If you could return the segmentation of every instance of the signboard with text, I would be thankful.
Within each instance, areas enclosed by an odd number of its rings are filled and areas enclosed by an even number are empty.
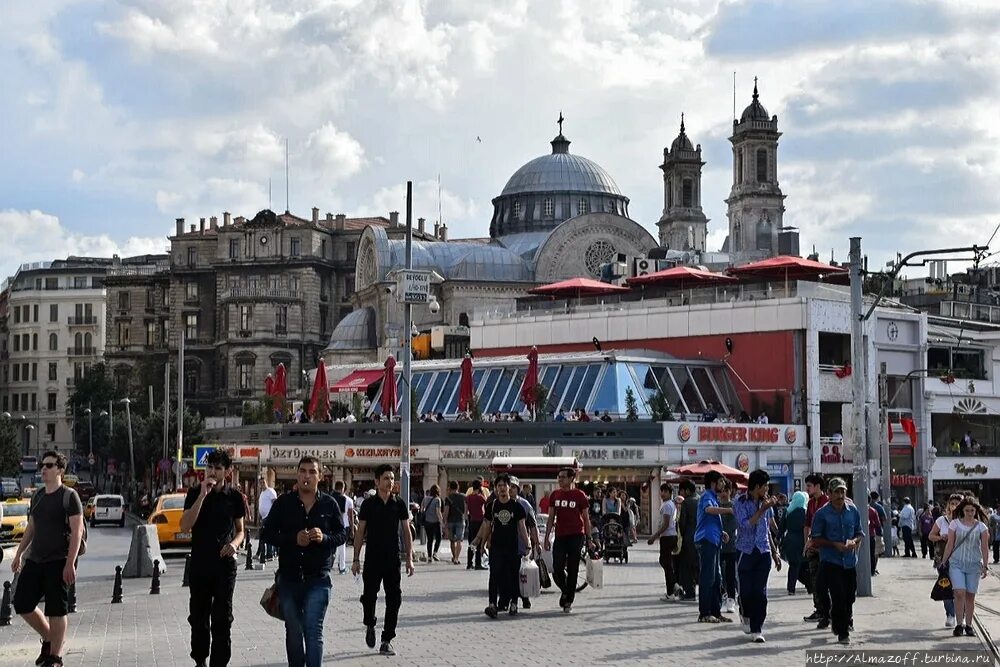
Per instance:
[[[749,424],[718,422],[664,422],[664,444],[694,448],[700,445],[731,445],[743,448],[748,445],[767,446],[786,446],[805,445],[806,425],[760,424]]]
[[[287,446],[273,445],[270,449],[269,462],[275,464],[297,464],[300,459],[306,456],[313,456],[323,463],[337,462],[341,460],[341,447],[333,445],[295,446]]]
[[[412,270],[403,269],[397,272],[397,286],[396,293],[398,302],[414,304],[425,304],[431,300],[431,285],[432,275],[430,271]]]

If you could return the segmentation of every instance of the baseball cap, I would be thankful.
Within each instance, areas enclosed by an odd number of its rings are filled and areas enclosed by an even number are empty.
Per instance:
[[[831,492],[842,488],[846,490],[847,486],[844,480],[840,478],[832,478],[828,484],[828,488]]]

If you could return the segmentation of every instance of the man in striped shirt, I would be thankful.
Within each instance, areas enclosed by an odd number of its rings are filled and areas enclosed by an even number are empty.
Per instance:
[[[773,508],[777,503],[777,498],[768,496],[769,474],[763,470],[755,470],[749,475],[747,491],[739,496],[733,504],[733,511],[738,525],[736,547],[738,553],[737,570],[741,617],[744,632],[751,635],[751,642],[764,644],[765,640],[762,630],[767,611],[767,584],[773,560],[776,570],[781,571],[781,562],[773,542],[770,527],[773,520]]]

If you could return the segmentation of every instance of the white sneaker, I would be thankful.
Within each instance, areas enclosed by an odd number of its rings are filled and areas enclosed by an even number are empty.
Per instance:
[[[764,635],[761,633],[754,633],[751,638],[752,643],[757,643],[762,644],[766,642]]]
[[[676,593],[673,597],[673,601],[678,602],[683,602],[684,599],[682,594],[680,593]]]
[[[672,596],[664,594],[664,595],[659,598],[661,602],[674,602],[675,598]]]
[[[947,615],[946,618],[945,627],[951,628],[956,626],[956,616]]]
[[[734,613],[736,610],[736,603],[734,599],[730,598],[726,600],[726,605],[724,611],[726,613]]]
[[[741,624],[744,634],[751,634],[751,629],[749,619],[741,616]]]

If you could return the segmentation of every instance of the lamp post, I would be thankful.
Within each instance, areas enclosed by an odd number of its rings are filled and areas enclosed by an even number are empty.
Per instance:
[[[124,398],[119,401],[125,405],[127,424],[130,462],[129,470],[132,477],[132,485],[134,488],[137,479],[134,461],[134,448],[130,410],[130,406],[131,400],[128,398]]]
[[[93,441],[92,418],[93,415],[91,407],[89,407],[84,410],[84,415],[88,416],[89,447],[89,453],[88,460],[93,460]]]

